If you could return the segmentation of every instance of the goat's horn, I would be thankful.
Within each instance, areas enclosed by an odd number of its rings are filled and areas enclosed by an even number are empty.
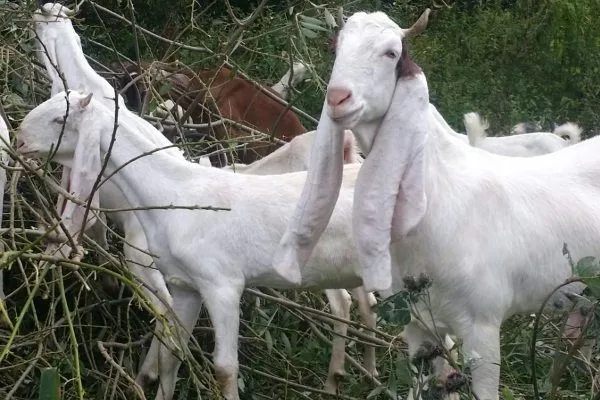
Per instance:
[[[404,36],[417,36],[423,32],[427,26],[429,14],[430,14],[431,10],[430,8],[427,8],[421,15],[417,21],[408,29],[403,29]]]

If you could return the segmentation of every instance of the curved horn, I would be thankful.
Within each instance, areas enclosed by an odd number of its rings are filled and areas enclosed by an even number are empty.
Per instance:
[[[429,14],[430,14],[431,10],[430,8],[427,8],[421,15],[417,21],[408,29],[403,29],[404,37],[411,36],[417,36],[423,32],[427,26]]]

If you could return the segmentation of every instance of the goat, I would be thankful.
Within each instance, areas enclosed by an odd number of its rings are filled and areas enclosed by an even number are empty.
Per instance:
[[[472,146],[481,148],[490,152],[497,154],[509,156],[534,156],[553,152],[580,141],[581,133],[581,129],[576,124],[568,123],[556,127],[552,133],[548,132],[535,132],[519,134],[509,136],[487,137],[486,131],[490,125],[475,112],[464,114],[464,123],[469,142]]]
[[[535,122],[524,122],[518,123],[511,128],[510,134],[513,135],[517,135],[529,133],[539,132],[542,128],[540,120]]]
[[[277,83],[271,86],[271,90],[279,95],[282,99],[287,100],[289,95],[290,88],[294,88],[300,82],[305,79],[307,72],[307,68],[304,64],[300,62],[292,63],[292,66]]]
[[[142,229],[133,213],[110,213],[111,219],[125,231],[126,243],[124,249],[131,270],[150,290],[148,294],[156,310],[164,312],[166,304],[171,304],[172,300],[161,274],[152,267],[152,259],[146,254],[136,249],[147,249],[146,239]],[[300,135],[267,157],[248,167],[247,173],[264,174],[268,171],[279,173],[306,170],[307,154],[310,149],[309,143],[314,134]],[[69,10],[58,5],[52,5],[36,15],[38,33],[42,43],[53,43],[53,38],[62,38],[62,45],[67,46],[76,35],[69,20],[65,19]],[[110,107],[114,102],[108,99],[111,89],[107,82],[93,71],[84,59],[81,47],[72,45],[73,56],[80,68],[72,68],[63,75],[69,86],[75,87],[84,86],[89,83]],[[330,391],[335,391],[335,375],[343,373],[344,355],[344,338],[337,335],[334,339],[334,346],[326,388]],[[138,382],[157,379],[158,374],[158,355],[160,343],[156,338],[152,344],[138,375]],[[123,197],[109,179],[100,190],[100,202],[104,208],[128,208]],[[347,292],[340,290],[330,290],[326,292],[331,304],[332,312],[340,317],[349,318],[349,300]],[[375,301],[373,294],[368,295],[355,288],[355,295],[358,299],[361,316],[366,325],[372,329],[375,325],[375,315],[369,310]],[[351,132],[346,132],[344,158],[348,162],[357,162],[359,159]],[[56,65],[65,64],[64,59],[60,59],[65,53],[56,54],[53,46],[47,46],[50,51],[41,53],[48,68],[53,68],[52,64]],[[376,375],[374,348],[369,346],[365,351],[364,365],[371,374]],[[150,138],[155,137],[155,144],[165,140],[155,129],[146,129],[149,123],[143,123],[144,133]],[[342,323],[335,323],[334,328],[337,333],[345,337],[346,325]],[[120,118],[127,118],[131,113],[121,110]],[[62,80],[57,83],[53,80],[53,88],[62,87]],[[158,326],[155,337],[160,337],[161,330]],[[150,293],[158,293],[162,300],[156,298]],[[50,25],[52,35],[46,33]],[[60,21],[61,25],[54,25],[55,21]],[[176,157],[182,159],[179,153],[175,153]],[[172,108],[173,104],[165,106]]]
[[[10,145],[10,140],[8,126],[1,114],[0,117],[0,162],[4,165],[0,167],[0,222],[1,224],[3,213],[3,206],[4,192],[7,181],[7,175],[6,170],[3,166],[7,164],[10,160],[10,157],[5,149]],[[5,310],[4,303],[5,295],[3,283],[3,270],[0,268],[0,311],[1,311]],[[5,313],[0,312],[0,322],[3,318]],[[3,243],[0,243],[0,250],[4,249]]]
[[[267,175],[287,173],[307,170],[310,157],[310,146],[316,132],[312,131],[295,137],[287,144],[264,158],[248,165],[235,164],[233,167],[236,172],[259,175]],[[328,375],[325,385],[325,390],[335,395],[337,386],[337,378],[344,375],[345,353],[345,336],[347,336],[347,324],[335,320],[334,325],[335,333]],[[376,303],[376,297],[371,293],[366,293],[362,287],[353,290],[353,294],[358,303],[362,323],[373,330],[376,326],[376,315],[371,309]],[[344,289],[326,289],[325,293],[328,299],[332,314],[342,318],[349,319],[350,315],[351,298],[349,293]],[[345,164],[361,162],[362,160],[358,152],[352,131],[346,130],[344,134],[343,157]],[[371,376],[379,376],[376,367],[375,348],[371,346],[365,346],[363,358],[363,363],[366,370]],[[373,336],[373,332],[369,331],[366,335]],[[224,169],[233,168],[229,166]]]
[[[103,157],[107,160],[104,175],[109,176],[126,198],[143,228],[156,265],[167,281],[173,298],[173,309],[181,324],[182,335],[187,339],[191,328],[196,322],[202,300],[206,304],[215,332],[215,349],[213,359],[217,378],[227,399],[237,399],[239,305],[242,292],[245,286],[265,286],[277,288],[354,288],[361,285],[356,255],[351,234],[351,221],[353,186],[361,164],[347,164],[344,169],[345,180],[329,224],[307,267],[303,270],[300,285],[291,285],[271,267],[272,255],[286,226],[292,217],[293,205],[297,202],[307,174],[303,172],[264,176],[237,174],[188,162],[159,152],[152,152],[156,146],[138,130],[139,117],[120,119],[110,157],[106,157],[114,128],[115,112],[90,94],[71,91],[59,93],[30,111],[21,123],[17,149],[23,155],[34,157],[47,157],[56,147],[61,134],[60,150],[55,153],[55,160],[62,163],[73,163],[72,174],[80,174],[70,182],[79,186],[73,189],[83,199],[90,190],[100,170]],[[161,385],[157,399],[172,399],[177,368],[169,369],[169,376],[161,375]],[[171,210],[158,209],[154,206],[171,204]],[[213,206],[212,210],[201,211],[198,206]],[[344,138],[341,131],[337,137]],[[230,211],[216,211],[223,208]]]
[[[195,123],[207,123],[214,120],[213,116],[219,116],[246,125],[286,142],[306,131],[296,114],[262,91],[256,84],[238,76],[225,65],[218,68],[202,71],[196,74],[186,70],[174,69],[165,65],[158,73],[154,74],[156,81],[164,80],[172,86],[167,97],[185,110],[184,116],[190,116]],[[129,85],[124,94],[129,100],[127,105],[136,112],[140,112],[148,92],[145,81],[139,78],[135,84],[129,84],[143,71],[137,64],[129,63],[124,65],[125,71],[119,83],[120,89]],[[249,142],[244,150],[237,155],[242,163],[251,163],[277,149],[282,144],[258,140]],[[236,139],[248,136],[245,130],[232,125],[228,127],[222,124],[212,126],[214,132],[213,136],[218,140]],[[264,89],[279,98],[279,94],[269,87]]]
[[[352,129],[366,157],[356,182],[353,213],[353,229],[365,289],[389,293],[402,289],[402,276],[425,273],[433,279],[429,294],[431,309],[421,314],[423,323],[413,320],[405,328],[402,335],[408,342],[411,358],[423,343],[435,340],[428,329],[438,327],[463,339],[462,348],[467,358],[472,360],[472,389],[480,400],[499,399],[500,324],[512,314],[536,311],[549,293],[571,275],[571,268],[561,251],[567,242],[573,255],[598,255],[600,251],[600,166],[594,159],[600,149],[600,137],[592,138],[552,153],[534,157],[509,157],[493,154],[470,146],[449,133],[431,110],[426,79],[422,71],[408,56],[405,39],[414,29],[401,29],[383,13],[355,13],[348,19],[338,38],[337,53],[327,92],[327,98],[314,142],[307,180],[292,223],[286,230],[274,260],[274,268],[291,283],[298,280],[298,269],[303,267],[326,224],[340,187],[341,164],[335,155],[341,152],[341,129]],[[576,283],[564,287],[551,297],[550,308],[560,309],[569,303],[570,292],[583,290],[583,285]]]
[[[65,89],[64,84],[70,87],[88,87],[101,99],[109,105],[114,105],[115,89],[94,71],[85,59],[79,37],[75,32],[69,17],[73,11],[57,3],[46,3],[33,14],[37,36],[38,57],[42,60],[51,79],[53,95]],[[164,314],[173,300],[162,276],[154,267],[152,258],[144,251],[147,247],[145,235],[134,213],[128,212],[113,212],[108,218],[123,230],[125,241],[123,251],[128,268],[143,284],[142,290],[148,297],[155,311]],[[63,199],[59,196],[57,207],[59,211],[65,218],[67,229],[73,234],[81,229],[85,208]],[[125,199],[113,182],[109,180],[97,192],[97,198],[94,203],[109,208],[128,208]],[[138,129],[146,134],[156,147],[167,147],[173,145],[146,121],[138,123]],[[73,177],[70,162],[63,165],[62,186],[66,188]],[[117,103],[121,109],[120,118],[126,119],[134,114],[127,110],[123,98],[118,95]],[[160,152],[184,161],[183,153],[177,149],[170,147]],[[104,229],[94,238],[107,249],[106,233]],[[160,336],[162,329],[157,325],[156,334]],[[92,224],[88,224],[88,228],[93,228]]]

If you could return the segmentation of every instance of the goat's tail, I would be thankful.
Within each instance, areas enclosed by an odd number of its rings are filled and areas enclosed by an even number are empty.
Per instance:
[[[570,144],[574,144],[580,142],[581,138],[582,129],[575,123],[568,122],[555,128],[552,133],[559,136],[570,143]]]
[[[464,115],[464,123],[469,142],[470,145],[477,148],[481,141],[485,139],[487,136],[486,130],[489,128],[489,123],[476,112],[471,112]]]

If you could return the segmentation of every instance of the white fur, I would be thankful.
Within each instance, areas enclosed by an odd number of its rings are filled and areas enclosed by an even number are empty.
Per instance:
[[[308,170],[310,159],[310,154],[312,143],[314,139],[316,131],[311,131],[295,137],[288,143],[267,156],[250,164],[237,163],[225,167],[222,169],[231,170],[236,172],[259,175],[265,175],[304,171]],[[344,163],[358,163],[362,162],[362,158],[359,153],[353,134],[349,129],[344,132]]]
[[[109,213],[110,218],[122,228],[125,233],[126,242],[124,249],[131,270],[148,288],[147,292],[155,308],[160,312],[165,312],[165,303],[171,305],[175,301],[175,308],[179,307],[178,299],[173,300],[165,285],[163,276],[154,267],[151,257],[134,247],[145,250],[147,246],[145,235],[134,213]],[[255,163],[244,168],[245,173],[262,174],[289,172],[306,170],[312,134],[306,134],[298,137],[272,154]],[[42,53],[48,68],[52,68],[50,60],[55,64],[65,64],[71,67],[63,73],[69,87],[92,87],[96,96],[102,96],[105,104],[110,107],[114,107],[112,88],[88,66],[80,49],[72,48],[73,56],[78,63],[72,65],[65,62],[59,63],[63,54],[58,54],[48,51],[50,58]],[[43,42],[52,44],[61,38],[68,44],[71,38],[78,38],[68,19],[60,20],[63,25],[54,25],[56,17],[46,16],[52,23],[38,15],[37,30]],[[157,338],[162,337],[159,325],[149,352],[138,375],[138,381],[155,380],[158,376],[158,362],[160,342]],[[100,203],[104,208],[127,208],[128,204],[123,196],[110,179],[100,189]],[[369,327],[375,328],[375,316],[366,303],[375,305],[375,297],[371,294],[364,294],[355,288],[363,322]],[[333,352],[330,367],[330,375],[327,382],[327,389],[333,392],[334,374],[344,370],[344,338],[336,337],[333,342],[341,343],[342,352]],[[348,131],[345,137],[348,162],[361,162],[352,134]],[[343,291],[333,289],[326,292],[332,305],[332,313],[339,316],[344,316],[350,312],[338,308],[336,298],[345,296]],[[166,145],[171,144],[155,130],[149,128],[149,123],[143,123],[144,133],[158,145]],[[374,348],[369,345],[365,350],[365,367],[372,375],[376,375]],[[171,355],[165,352],[160,363],[167,378],[172,374],[176,375],[178,366],[167,367],[167,363],[177,361],[167,357]],[[169,112],[174,105],[168,101],[156,110],[162,117],[165,112]],[[53,75],[50,69],[49,73],[53,80],[53,91],[63,87],[58,75]],[[342,323],[335,323],[335,331],[345,334],[347,326]],[[185,310],[188,314],[179,317],[183,320],[190,320],[194,310]],[[130,115],[122,108],[118,119],[127,119]],[[210,161],[200,158],[200,164],[210,166]],[[303,70],[299,69],[295,78],[296,82]],[[163,301],[153,295],[157,294]],[[179,158],[179,154],[173,154]],[[180,306],[182,310],[186,307]]]
[[[571,269],[561,250],[566,242],[575,258],[600,254],[600,166],[595,157],[600,150],[600,138],[596,137],[553,153],[534,157],[505,157],[474,148],[454,136],[429,105],[427,83],[423,73],[407,74],[394,83],[396,58],[392,63],[386,57],[402,47],[403,31],[383,13],[357,13],[348,19],[338,41],[337,54],[328,89],[347,90],[352,94],[342,105],[325,103],[327,118],[321,118],[307,180],[296,214],[302,216],[289,226],[283,239],[278,268],[294,280],[294,268],[300,267],[319,237],[321,225],[327,224],[330,206],[337,196],[336,187],[340,166],[335,155],[339,152],[340,128],[352,129],[366,157],[356,182],[353,222],[365,290],[382,289],[388,294],[402,289],[402,276],[426,273],[434,282],[429,291],[430,311],[419,305],[428,328],[437,327],[440,333],[453,333],[463,339],[463,353],[472,360],[472,389],[480,400],[498,399],[501,323],[512,314],[535,311],[549,293],[571,275]],[[412,357],[422,343],[436,340],[419,323],[413,321],[403,331]],[[550,303],[558,308],[569,302],[565,294],[581,291],[581,285],[572,285],[559,291]]]
[[[538,132],[518,134],[510,136],[487,137],[486,131],[490,125],[475,112],[464,114],[464,123],[469,142],[473,146],[481,148],[492,153],[509,156],[532,156],[550,153],[558,150],[580,141],[581,128],[572,123],[566,123],[556,128],[553,133],[547,132]],[[562,136],[568,137],[568,140],[563,139]]]
[[[271,258],[281,235],[292,217],[293,205],[297,202],[306,177],[305,172],[267,176],[242,175],[205,167],[157,152],[141,158],[121,169],[111,178],[132,206],[145,208],[161,205],[229,207],[232,211],[172,210],[136,210],[135,214],[146,232],[149,248],[156,257],[154,261],[170,285],[174,310],[182,323],[183,331],[188,333],[196,321],[201,301],[205,302],[215,329],[214,364],[226,398],[237,399],[237,335],[239,327],[239,300],[245,286],[263,286],[285,288],[355,288],[361,283],[352,241],[350,221],[354,181],[361,165],[353,164],[346,166],[344,183],[330,223],[311,260],[301,272],[301,285],[291,285],[271,267]],[[115,113],[102,103],[73,91],[69,96],[71,108],[64,130],[63,143],[66,147],[57,153],[57,162],[68,163],[70,158],[78,158],[75,150],[96,148],[102,157],[109,146]],[[21,124],[19,152],[36,156],[46,155],[58,139],[63,125],[52,121],[65,114],[65,93],[60,93],[32,110]],[[130,159],[155,148],[154,144],[139,132],[138,123],[133,119],[122,119],[105,174],[110,174]],[[176,371],[170,376],[161,375],[162,389],[157,397],[170,399],[173,393]],[[87,163],[80,157],[81,165],[73,165],[73,172],[88,176],[97,175],[99,166]]]
[[[225,167],[224,169],[233,169],[237,172],[249,174],[260,175],[280,174],[307,170],[310,159],[310,150],[316,131],[312,131],[295,137],[288,143],[267,156],[249,165],[239,164]],[[347,334],[347,324],[334,320],[334,335],[328,375],[324,390],[335,395],[337,387],[337,377],[345,374],[345,338]],[[376,313],[371,310],[372,306],[376,305],[376,299],[374,294],[365,292],[362,287],[352,290],[358,303],[361,321],[365,326],[374,329],[376,325]],[[326,289],[325,293],[329,301],[332,314],[341,318],[350,319],[351,296],[345,289]],[[344,163],[349,164],[362,162],[351,130],[345,130],[344,135]],[[373,376],[379,376],[376,368],[375,347],[366,345],[364,351],[363,364],[368,373]],[[374,336],[373,332],[368,330],[367,335]]]
[[[71,21],[66,17],[70,10],[60,4],[48,3],[34,14],[35,28],[40,40],[37,44],[40,56],[52,81],[52,96],[65,89],[61,78],[56,69],[60,71],[69,88],[85,87],[91,90],[97,99],[114,108],[115,89],[93,70],[85,58],[78,35],[74,31]],[[146,238],[142,228],[134,213],[130,212],[114,212],[109,214],[109,219],[123,230],[125,239],[123,250],[128,267],[131,271],[144,285],[142,289],[148,297],[157,312],[164,313],[173,302],[162,275],[154,266],[152,258],[146,253],[148,248]],[[98,189],[99,204],[107,208],[128,208],[128,203],[120,191],[110,179]],[[147,122],[142,120],[136,124],[141,133],[153,142],[156,147],[172,146],[172,143]],[[76,221],[69,226],[73,233],[79,230],[84,209],[68,201],[62,216],[64,221]],[[61,182],[66,188],[73,177],[70,168],[73,160],[67,159],[64,165]],[[119,122],[132,118],[134,114],[126,109],[122,97],[118,95]],[[183,161],[183,153],[175,147],[160,151]],[[102,229],[95,229],[99,232],[94,239],[106,245],[106,231]],[[59,198],[57,208],[61,211],[63,199]],[[156,334],[160,336],[162,329],[158,324]],[[94,228],[90,222],[86,228]],[[83,198],[87,197],[88,193],[83,194]],[[158,351],[157,348],[150,351]]]
[[[300,62],[295,62],[292,66],[280,80],[270,88],[279,94],[283,99],[287,100],[289,93],[290,87],[293,88],[299,83],[304,80],[308,71],[306,65]],[[292,79],[290,83],[290,75],[294,75],[291,77]]]
[[[10,160],[9,154],[4,150],[9,147],[10,143],[9,130],[4,118],[0,115],[0,163],[3,165],[0,165],[0,222],[1,224],[3,213],[3,206],[4,192],[7,181],[7,175],[6,170],[4,167]],[[5,296],[3,284],[3,270],[0,268],[0,302],[4,301]],[[2,243],[0,243],[0,251],[4,248]],[[0,307],[4,307],[1,304]]]

